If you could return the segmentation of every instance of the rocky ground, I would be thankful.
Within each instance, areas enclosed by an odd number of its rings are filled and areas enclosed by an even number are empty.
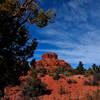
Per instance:
[[[37,100],[85,100],[86,94],[88,93],[92,94],[92,92],[98,90],[96,89],[100,89],[100,86],[96,85],[88,85],[84,83],[87,81],[89,81],[88,77],[87,77],[84,75],[72,75],[68,77],[63,76],[65,75],[60,75],[64,77],[62,77],[58,80],[54,80],[52,76],[46,75],[44,77],[40,77],[40,76],[38,77],[42,80],[41,81],[47,84],[47,89],[50,90],[50,94],[48,94],[38,97]],[[51,70],[56,69],[62,66],[64,66],[70,69],[72,69],[68,63],[63,60],[59,60],[57,55],[55,53],[51,53],[47,54],[47,53],[43,55],[41,60],[40,61],[36,61],[36,67],[39,68],[45,67],[47,71],[48,70]],[[21,86],[10,86],[5,88],[5,98],[10,98],[10,100],[29,100],[27,99],[26,99],[21,95],[22,91],[20,87]],[[21,83],[23,86],[25,83],[25,79],[30,77],[29,72],[28,73],[26,76],[22,76],[20,77]],[[91,78],[91,83],[94,79],[94,77],[93,76],[89,77]]]

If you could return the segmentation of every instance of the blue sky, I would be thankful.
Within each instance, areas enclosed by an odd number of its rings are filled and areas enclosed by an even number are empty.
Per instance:
[[[49,24],[47,27],[43,28],[39,28],[34,25],[34,27],[32,26],[30,27],[30,31],[32,35],[32,37],[36,37],[37,38],[39,43],[36,51],[35,52],[34,56],[37,60],[41,59],[41,55],[46,52],[54,52],[58,54],[60,60],[61,59],[62,59],[69,63],[74,67],[81,61],[85,64],[85,68],[86,67],[92,66],[90,65],[94,63],[99,64],[100,64],[100,22],[100,0],[40,0],[40,8],[43,8],[45,11],[49,9],[53,9],[55,10],[57,15],[55,21],[57,22],[53,24]]]

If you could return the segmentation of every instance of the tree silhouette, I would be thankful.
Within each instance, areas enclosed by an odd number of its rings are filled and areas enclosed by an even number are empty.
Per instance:
[[[78,67],[76,69],[76,73],[79,74],[84,74],[85,72],[85,70],[83,66],[83,64],[80,60]]]
[[[100,73],[100,66],[98,66],[95,64],[93,64],[92,67],[92,69],[94,73]]]
[[[36,68],[33,62],[36,60],[32,60],[31,62],[31,66],[32,64],[34,66],[34,70],[33,67],[31,67],[30,72],[30,78],[26,79],[27,84],[24,85],[22,89],[22,92],[24,96],[30,98],[34,99],[34,97],[36,97],[46,93],[47,89],[46,91],[46,84],[45,84],[37,77],[37,73]]]
[[[30,34],[27,27],[25,26],[28,24],[35,24],[39,27],[43,27],[48,25],[49,21],[50,23],[54,23],[54,19],[55,15],[56,15],[54,11],[48,10],[45,14],[44,10],[38,8],[38,4],[37,0],[22,0],[22,2],[19,0],[0,0],[0,90],[3,92],[5,86],[8,85],[12,85],[20,83],[18,81],[19,76],[23,74],[26,74],[28,69],[29,69],[27,60],[31,57],[33,57],[34,51],[35,50],[37,46],[37,42],[36,39],[34,39],[30,40]]]

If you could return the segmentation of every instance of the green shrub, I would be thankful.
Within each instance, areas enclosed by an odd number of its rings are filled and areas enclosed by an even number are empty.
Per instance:
[[[72,79],[68,79],[67,82],[68,84],[72,84],[72,83],[76,84],[78,82],[76,80]]]
[[[94,79],[94,81],[100,81],[100,73],[97,73],[93,75]]]
[[[70,76],[71,74],[71,73],[67,71],[65,72],[64,73],[65,76]]]
[[[61,84],[59,92],[60,95],[67,94],[68,94],[68,91],[64,89],[64,88]]]
[[[80,60],[79,64],[75,70],[75,74],[85,74],[86,69],[83,67],[83,64]]]
[[[40,76],[43,77],[46,75],[43,73],[41,73]]]
[[[84,81],[84,85],[90,85],[92,84],[88,81]]]
[[[24,86],[23,91],[24,95],[31,98],[34,97],[40,96],[41,95],[45,93],[46,89],[46,85],[45,84],[41,82],[41,80],[37,78],[38,79],[28,79],[27,81],[27,85]]]
[[[53,73],[49,73],[49,76],[53,76]]]
[[[85,99],[86,100],[100,100],[100,90],[98,89],[95,91],[90,95],[89,93],[86,94]]]
[[[36,68],[36,72],[39,73],[41,72],[41,69],[40,68]]]
[[[93,64],[91,68],[89,66],[89,69],[87,71],[89,75],[94,75],[92,74],[100,73],[100,66],[98,66],[95,64]]]
[[[96,86],[99,86],[99,83],[96,81],[84,81],[84,85]]]
[[[63,66],[60,67],[54,70],[54,73],[63,74],[66,70],[67,72],[67,67]]]
[[[59,74],[56,73],[53,77],[54,80],[58,80],[60,78]]]
[[[41,81],[37,76],[36,70],[34,69],[35,70],[31,70],[30,76],[32,76],[26,80],[27,85],[26,83],[26,85],[22,87],[23,94],[26,98],[26,96],[30,98],[33,98],[41,95],[45,93],[46,89],[46,84],[45,84],[42,82]]]
[[[37,73],[35,69],[33,70],[31,67],[30,72],[30,76],[33,78],[37,78]]]
[[[46,75],[47,74],[47,70],[43,67],[42,69],[41,67],[41,73],[45,74]]]
[[[87,73],[89,75],[90,75],[94,74],[94,70],[93,72],[92,68],[88,68]]]

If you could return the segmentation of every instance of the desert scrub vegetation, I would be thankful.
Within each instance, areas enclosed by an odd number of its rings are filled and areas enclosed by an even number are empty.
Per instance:
[[[30,76],[30,78],[26,79],[26,83],[28,84],[25,84],[25,85],[21,87],[22,93],[22,95],[26,98],[32,98],[32,99],[36,97],[40,96],[46,93],[47,89],[46,88],[47,85],[45,83],[41,82],[41,80],[37,77],[37,73],[35,69],[33,71],[31,68],[30,73],[31,71]]]
[[[48,74],[47,69],[46,71],[45,67],[41,68],[36,68],[36,72],[41,74],[39,75],[42,77],[43,77]]]
[[[64,75],[68,77],[69,76],[71,75],[71,72],[66,71],[65,73],[64,71]]]
[[[67,72],[71,74],[69,75],[73,74],[73,71],[70,67],[70,69],[65,66],[60,66],[60,67],[54,70],[53,73],[56,73],[63,74]]]
[[[68,94],[69,92],[61,85],[60,84],[59,93],[61,95]]]
[[[82,66],[85,65],[81,62],[83,61],[80,61],[78,66],[77,67],[74,71],[75,74],[83,74],[84,76],[86,69]]]
[[[41,67],[41,74],[42,72],[45,76],[47,74],[47,70],[43,67],[42,69]]]
[[[86,80],[84,81],[84,85],[97,86],[99,86],[99,81],[97,80],[93,80],[89,77],[91,76],[88,76],[88,80]]]
[[[96,81],[89,81],[85,80],[84,83],[84,85],[97,86],[99,86],[99,83]]]
[[[46,90],[46,84],[42,83],[40,79],[36,78],[38,79],[34,79],[30,80],[32,79],[27,80],[27,85],[24,86],[23,91],[23,95],[31,98],[34,97],[36,97],[44,94]]]
[[[59,80],[60,77],[58,73],[57,73],[53,75],[53,79],[55,80]]]
[[[85,100],[100,100],[100,90],[98,88],[95,92],[94,90],[92,94],[87,93],[85,97]]]
[[[63,67],[60,67],[54,70],[53,73],[57,73],[62,74],[66,71],[67,71],[67,68],[65,66],[61,66]]]
[[[68,79],[67,82],[69,84],[74,84],[72,83],[76,84],[78,82],[76,80],[72,79]]]

